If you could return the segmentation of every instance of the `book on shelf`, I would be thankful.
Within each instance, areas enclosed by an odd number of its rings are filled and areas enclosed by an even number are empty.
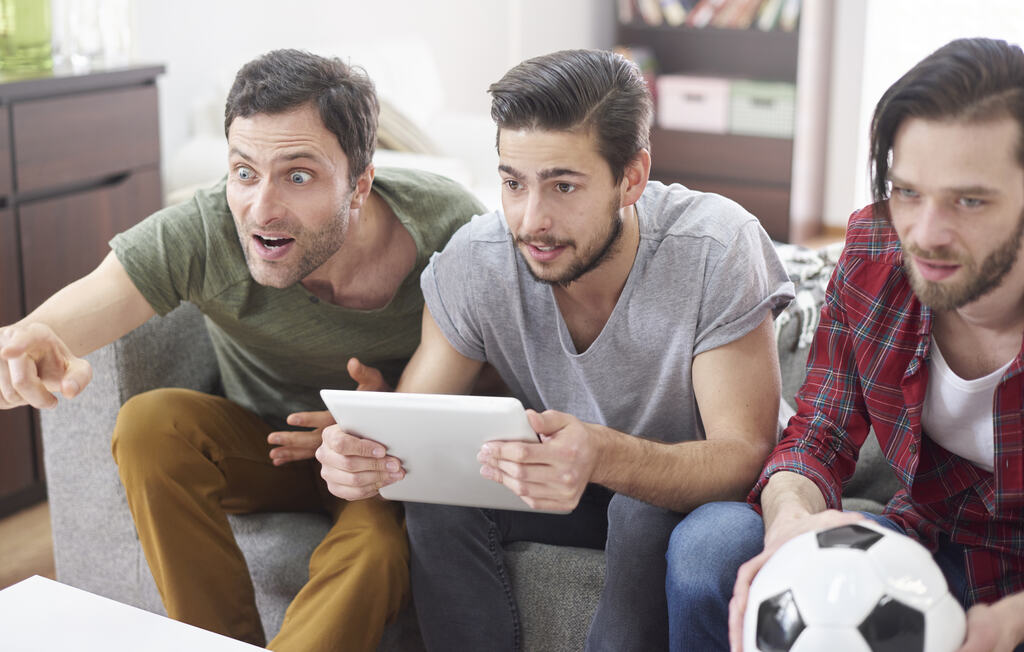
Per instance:
[[[725,29],[749,29],[758,10],[762,4],[762,0],[729,0],[715,14],[710,25],[714,27]]]
[[[756,27],[762,31],[770,31],[775,29],[778,22],[779,14],[783,4],[784,0],[764,0],[760,7],[756,20]]]
[[[684,26],[697,29],[706,28],[745,30],[756,29],[763,31],[796,31],[798,24],[802,0],[617,0],[619,22],[625,25],[634,24],[675,27]]]
[[[689,9],[682,0],[660,0],[662,14],[666,23],[670,26],[676,27],[684,24]]]
[[[661,25],[663,21],[663,17],[659,0],[637,0],[637,7],[640,15],[645,23],[649,25],[656,26]]]
[[[795,31],[799,18],[801,4],[801,0],[785,0],[780,11],[778,22],[778,29],[789,32]]]
[[[686,25],[697,28],[703,28],[710,25],[716,13],[726,4],[726,0],[700,0],[688,14],[686,20]]]

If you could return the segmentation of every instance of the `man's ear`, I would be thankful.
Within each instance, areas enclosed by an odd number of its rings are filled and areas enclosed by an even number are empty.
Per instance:
[[[352,195],[350,205],[350,210],[356,210],[360,209],[368,196],[371,190],[375,172],[374,164],[370,163],[357,179]]]
[[[647,149],[641,149],[627,164],[624,169],[623,176],[620,186],[622,193],[621,207],[631,206],[639,200],[645,189],[648,181],[651,167],[651,155]]]

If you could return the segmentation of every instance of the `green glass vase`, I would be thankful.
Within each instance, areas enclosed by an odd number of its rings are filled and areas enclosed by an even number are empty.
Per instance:
[[[0,73],[28,73],[49,71],[53,68],[52,53],[51,12],[49,0],[0,0]]]

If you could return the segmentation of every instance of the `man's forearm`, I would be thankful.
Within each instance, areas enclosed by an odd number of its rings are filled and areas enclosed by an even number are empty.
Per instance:
[[[770,528],[771,524],[779,517],[813,514],[826,510],[827,504],[818,487],[809,479],[799,474],[787,471],[781,471],[771,476],[761,495],[761,504],[766,530]]]
[[[59,290],[17,324],[41,323],[50,327],[64,342],[75,356],[82,356],[119,338],[146,322],[155,312],[131,281],[113,254],[109,254],[94,271]]]
[[[673,511],[688,512],[705,503],[718,500],[741,500],[756,480],[769,451],[768,447],[740,439],[724,438],[668,444],[650,440],[606,429],[600,458],[592,480],[618,492]]]

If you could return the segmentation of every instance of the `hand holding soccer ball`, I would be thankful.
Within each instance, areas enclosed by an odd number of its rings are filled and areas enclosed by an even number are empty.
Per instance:
[[[957,650],[963,641],[966,626],[964,613],[958,602],[949,594],[944,576],[925,547],[905,536],[866,520],[853,524],[802,534],[785,543],[763,566],[750,586],[743,626],[743,648],[748,651],[777,652],[825,650],[832,652],[943,652]]]

